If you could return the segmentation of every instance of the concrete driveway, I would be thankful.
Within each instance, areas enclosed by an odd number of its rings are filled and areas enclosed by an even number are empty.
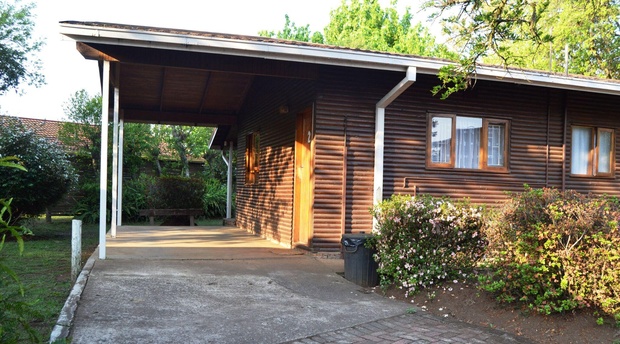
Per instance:
[[[345,280],[341,275],[344,270],[342,259],[318,259],[305,252],[286,249],[233,227],[120,227],[116,238],[108,238],[108,259],[98,261],[96,253],[88,262],[58,322],[69,326],[56,326],[75,343],[325,343],[389,342],[408,343],[446,342],[469,343],[514,343],[527,341],[498,331],[440,319],[424,313],[408,314],[409,305],[382,297]]]

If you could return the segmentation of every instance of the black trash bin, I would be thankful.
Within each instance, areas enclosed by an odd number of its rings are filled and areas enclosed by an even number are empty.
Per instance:
[[[341,243],[343,247],[344,255],[345,278],[350,281],[355,283],[363,287],[375,287],[378,283],[378,276],[377,271],[378,265],[373,257],[374,250],[366,248],[364,245],[367,239],[371,237],[371,234],[360,233],[358,234],[345,234],[342,236]]]

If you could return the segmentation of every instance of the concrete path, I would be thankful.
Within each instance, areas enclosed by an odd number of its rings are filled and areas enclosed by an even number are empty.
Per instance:
[[[525,343],[529,341],[501,332],[437,318],[418,310],[412,315],[410,305],[382,297],[345,280],[337,273],[344,271],[342,259],[318,259],[302,251],[286,249],[232,227],[120,227],[116,238],[108,238],[108,260],[95,260],[78,304],[70,334],[72,343],[358,343],[427,343],[446,342],[469,343]]]

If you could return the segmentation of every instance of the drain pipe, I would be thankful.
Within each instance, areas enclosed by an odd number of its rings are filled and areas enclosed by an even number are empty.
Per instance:
[[[374,173],[373,205],[376,205],[382,201],[383,197],[383,181],[384,159],[384,142],[385,120],[385,108],[388,106],[406,90],[411,85],[416,81],[416,67],[411,66],[407,69],[405,78],[380,100],[376,105],[375,132],[375,150]],[[373,231],[376,226],[377,222],[373,217]]]

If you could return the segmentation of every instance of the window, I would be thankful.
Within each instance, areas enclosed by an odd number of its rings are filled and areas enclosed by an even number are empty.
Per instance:
[[[259,132],[254,132],[246,136],[245,164],[245,184],[253,184],[257,182],[257,177],[260,169],[259,167],[260,137]]]
[[[427,166],[432,167],[467,169],[477,169],[507,171],[508,127],[508,121],[502,120],[495,120],[473,117],[446,115],[431,115],[429,125],[429,138],[427,156]]]
[[[583,176],[612,176],[614,171],[614,156],[615,144],[614,131],[610,129],[579,126],[572,126],[572,133],[571,158],[571,174]]]

